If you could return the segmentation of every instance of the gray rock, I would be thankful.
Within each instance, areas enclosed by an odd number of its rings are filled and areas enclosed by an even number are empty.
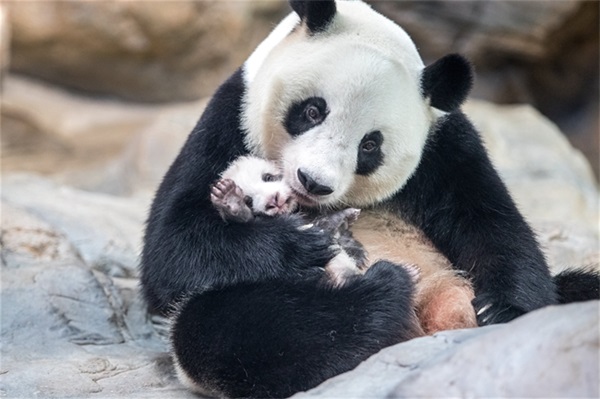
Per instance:
[[[579,151],[572,147],[556,126],[532,107],[523,105],[509,106],[499,106],[479,101],[471,101],[463,108],[481,132],[492,159],[518,205],[532,223],[540,221],[559,221],[586,226],[597,230],[598,208],[598,187],[589,164]]]
[[[75,263],[80,260],[79,255],[64,235],[58,232],[48,224],[24,210],[12,206],[7,203],[2,203],[1,226],[1,240],[0,257],[3,267],[25,267],[29,265],[36,265],[42,262],[48,264],[59,263]]]
[[[79,257],[90,267],[116,277],[135,277],[139,249],[141,245],[142,228],[149,204],[149,198],[133,198],[126,200],[105,195],[88,193],[63,186],[59,186],[45,179],[28,175],[15,174],[4,178],[2,196],[3,202],[13,207],[24,210],[43,222],[45,226],[52,226],[55,232],[51,234],[67,238]],[[4,235],[14,236],[20,227],[16,226],[9,230],[5,231]],[[13,241],[25,241],[29,238],[21,236],[20,238],[12,238]],[[13,253],[8,247],[5,252]]]
[[[598,300],[585,303],[548,307],[531,313],[505,325],[499,325],[470,330],[441,332],[431,337],[420,338],[385,349],[361,364],[354,370],[331,379],[312,390],[294,396],[294,398],[323,397],[509,397],[596,397],[600,396],[599,361],[600,345],[598,331],[600,306]]]
[[[579,151],[573,148],[555,125],[530,106],[499,106],[479,101],[471,101],[463,108],[480,130],[491,157],[518,206],[536,232],[554,274],[568,267],[590,265],[596,268],[600,267],[599,251],[598,198],[598,187],[589,164]]]
[[[3,178],[2,197],[2,278],[0,282],[1,321],[0,326],[0,352],[2,359],[0,370],[0,397],[84,397],[94,394],[99,397],[123,396],[156,398],[171,397],[195,397],[180,386],[175,378],[168,352],[164,321],[150,319],[137,289],[136,267],[139,244],[148,198],[120,198],[80,191],[35,176],[13,175]]]

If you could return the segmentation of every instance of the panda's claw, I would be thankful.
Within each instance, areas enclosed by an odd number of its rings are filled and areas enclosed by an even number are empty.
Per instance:
[[[493,300],[491,294],[481,294],[474,298],[472,302],[476,313],[477,322],[479,326],[509,322],[527,312],[513,305],[508,300]]]
[[[299,227],[298,228],[299,231],[302,231],[310,229],[310,228],[314,227],[314,224],[312,223],[307,223],[309,224],[305,224]]]

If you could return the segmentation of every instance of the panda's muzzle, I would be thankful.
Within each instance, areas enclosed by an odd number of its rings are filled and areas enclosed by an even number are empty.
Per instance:
[[[316,181],[308,174],[302,171],[302,169],[297,169],[297,175],[300,182],[307,192],[313,195],[323,196],[331,194],[334,190],[331,187],[320,184]]]

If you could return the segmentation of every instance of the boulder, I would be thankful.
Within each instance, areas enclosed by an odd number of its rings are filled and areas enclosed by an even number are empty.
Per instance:
[[[8,397],[81,397],[96,394],[102,397],[119,396],[156,398],[193,397],[180,386],[174,376],[167,349],[165,320],[149,318],[137,288],[137,261],[143,224],[149,199],[114,197],[86,192],[59,185],[38,176],[15,174],[3,178],[1,249],[2,272],[0,299],[2,304],[1,343],[2,357],[0,395]]]
[[[55,1],[33,2],[9,2],[13,34],[11,69],[76,89],[144,102],[193,100],[212,93],[218,83],[239,66],[270,28],[268,21],[278,20],[286,9],[284,1],[268,2],[220,2],[216,1],[184,2],[155,1],[150,3],[117,0],[105,2],[71,2]]]
[[[144,189],[151,191],[155,188],[196,122],[206,103],[206,99],[196,101],[164,104],[143,104],[95,98],[67,91],[63,88],[9,73],[6,80],[3,95],[0,99],[2,138],[2,164],[4,171],[28,171],[48,174],[70,185],[89,190],[123,195]]]
[[[2,251],[4,260],[8,262],[7,267],[18,267],[22,264],[53,262],[70,263],[75,260],[110,276],[131,278],[137,276],[138,251],[141,246],[143,225],[149,205],[149,197],[139,197],[124,199],[97,193],[91,193],[56,184],[40,177],[22,174],[14,174],[3,178],[2,187],[3,212],[2,221],[3,246]]]
[[[581,152],[573,148],[555,125],[530,106],[500,106],[480,101],[471,101],[463,108],[474,124],[480,131],[491,158],[521,211],[534,229],[544,249],[552,271],[556,273],[568,267],[588,265],[598,268],[600,251],[598,217],[598,187],[591,167]]]
[[[305,393],[296,394],[293,398],[328,397],[530,397],[598,397],[600,393],[599,375],[600,347],[598,332],[600,304],[598,300],[584,303],[549,307],[535,311],[504,325],[498,325],[475,329],[442,332],[430,337],[419,338],[381,351],[351,371],[333,378]]]

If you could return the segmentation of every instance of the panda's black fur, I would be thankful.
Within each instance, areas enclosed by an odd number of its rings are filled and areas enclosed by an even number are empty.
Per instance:
[[[141,266],[141,287],[151,309],[165,314],[180,300],[174,317],[171,337],[175,361],[183,380],[204,393],[221,396],[283,397],[312,387],[332,376],[348,370],[383,348],[418,335],[413,306],[414,285],[406,270],[383,260],[374,265],[362,276],[356,276],[340,288],[322,283],[323,267],[334,256],[331,237],[316,229],[302,229],[303,222],[295,215],[258,219],[246,224],[225,224],[209,200],[209,187],[233,159],[249,153],[240,121],[245,87],[241,68],[219,87],[158,189],[147,223]],[[505,322],[534,309],[560,302],[598,297],[598,291],[572,296],[574,284],[589,280],[590,274],[565,273],[557,282],[566,282],[567,290],[557,289],[529,225],[524,221],[490,161],[476,130],[458,108],[469,91],[472,80],[470,65],[461,57],[453,55],[425,69],[421,83],[423,98],[446,112],[430,130],[418,167],[401,190],[376,208],[390,210],[419,227],[456,268],[466,271],[473,280],[476,293],[475,306],[480,324]],[[313,35],[326,30],[333,17],[335,2],[291,2]]]
[[[383,261],[374,265],[362,276],[350,277],[343,286],[336,288],[317,279],[306,278],[284,279],[232,285],[194,296],[184,304],[172,329],[172,342],[178,368],[185,370],[185,377],[192,379],[203,394],[222,397],[285,397],[314,386],[329,378],[353,368],[371,355],[388,346],[416,337],[414,330],[414,314],[409,307],[413,288],[405,268]]]

